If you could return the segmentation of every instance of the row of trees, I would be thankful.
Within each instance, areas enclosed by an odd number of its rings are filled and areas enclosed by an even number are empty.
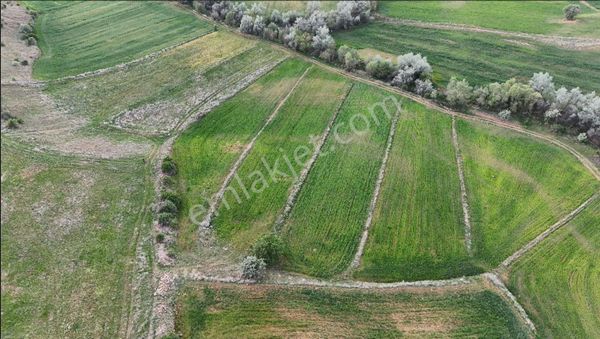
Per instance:
[[[341,1],[337,3],[336,9],[328,11],[322,11],[320,1],[308,1],[305,13],[290,10],[283,13],[276,9],[268,13],[265,7],[259,3],[254,3],[249,7],[243,2],[219,1],[207,1],[196,1],[192,3],[194,9],[230,26],[238,28],[244,33],[256,35],[272,41],[278,41],[293,49],[314,55],[328,61],[333,61],[336,57],[336,44],[330,32],[335,30],[346,29],[359,24],[369,22],[371,13],[371,1]]]
[[[452,78],[446,89],[446,101],[451,105],[459,108],[474,104],[484,109],[497,113],[502,119],[507,119],[514,115],[527,118],[535,118],[550,123],[554,123],[576,132],[580,141],[589,141],[592,145],[600,146],[600,97],[594,92],[585,94],[578,88],[567,89],[563,86],[557,89],[552,76],[548,73],[539,72],[534,74],[527,83],[520,82],[513,78],[501,83],[496,82],[473,88],[466,79],[460,80]]]

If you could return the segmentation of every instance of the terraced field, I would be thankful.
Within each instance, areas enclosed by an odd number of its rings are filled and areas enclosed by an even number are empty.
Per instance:
[[[463,213],[461,208],[458,172],[454,149],[451,140],[451,118],[426,109],[419,104],[406,102],[398,126],[377,205],[369,234],[360,269],[353,275],[358,278],[381,281],[392,281],[438,279],[474,274],[480,271],[470,263],[465,244]]]
[[[329,138],[323,147],[324,153],[319,157],[300,192],[295,205],[281,232],[289,247],[290,254],[286,266],[290,269],[321,277],[329,277],[344,270],[349,264],[356,250],[379,170],[393,115],[397,108],[392,106],[391,101],[383,102],[390,94],[363,84],[356,84],[352,89],[342,107],[336,122],[337,130],[336,137]],[[387,105],[389,116],[380,108],[373,110],[374,114],[370,113],[369,109],[382,102]]]
[[[233,337],[240,333],[251,338],[274,336],[288,337],[292,336],[309,337],[313,336],[376,337],[399,337],[403,336],[434,337],[524,337],[525,333],[503,300],[492,292],[480,289],[443,292],[439,291],[400,291],[394,290],[374,292],[365,291],[310,288],[296,288],[272,286],[241,286],[196,284],[185,288],[179,296],[176,311],[176,330],[185,338],[216,337]]]
[[[148,232],[149,215],[141,214],[145,202],[145,187],[149,186],[148,171],[140,157],[117,161],[86,161],[79,158],[35,151],[32,146],[19,143],[2,132],[2,225],[1,229],[2,303],[2,336],[7,338],[40,337],[116,337],[123,330],[121,322],[129,307],[132,263],[138,234],[142,240]],[[152,261],[151,246],[148,242],[141,256]]]
[[[600,188],[599,183],[571,156],[563,151],[536,140],[491,126],[459,120],[457,124],[460,144],[464,158],[466,183],[472,215],[474,254],[480,264],[490,268],[497,264],[527,242],[574,209]]]
[[[566,337],[589,338],[600,336],[600,320],[597,316],[600,308],[600,294],[597,288],[597,283],[600,279],[600,268],[597,264],[600,260],[600,230],[597,225],[600,218],[600,200],[596,200],[576,218],[549,238],[515,265],[509,274],[509,286],[540,328],[540,337]]]
[[[230,184],[214,222],[217,233],[222,237],[230,240],[237,249],[246,250],[258,237],[272,230],[276,218],[283,210],[290,190],[307,162],[315,151],[315,145],[311,143],[311,137],[321,135],[341,104],[349,88],[349,82],[339,76],[324,72],[313,67],[283,105],[275,118],[258,139],[251,152],[237,172],[239,179]]]
[[[381,1],[379,5],[379,11],[386,16],[407,19],[433,22],[463,24],[502,30],[520,32],[569,36],[600,37],[600,13],[592,10],[584,5],[580,5],[582,12],[577,18],[577,24],[565,23],[563,15],[563,8],[574,1],[488,1],[484,2],[472,1],[457,1],[451,2],[439,1],[405,2]]]
[[[278,104],[289,92],[309,65],[294,59],[285,62],[240,93],[220,106],[191,127],[177,139],[173,147],[173,158],[179,166],[179,186],[183,195],[184,205],[179,233],[178,246],[180,250],[189,250],[193,248],[197,228],[189,218],[189,209],[196,204],[205,205],[219,189],[232,165],[241,153],[244,147],[255,135]],[[202,216],[198,215],[196,220],[202,220]]]
[[[51,79],[100,69],[136,59],[152,52],[190,40],[210,32],[213,28],[207,22],[198,20],[190,13],[171,4],[162,2],[141,2],[119,1],[115,2],[87,1],[68,3],[39,3],[32,1],[25,4],[30,7],[41,11],[35,25],[42,56],[34,64],[34,77],[42,79]]]
[[[519,38],[510,38],[492,34],[453,31],[388,24],[377,21],[348,31],[335,32],[334,37],[338,45],[345,44],[357,48],[368,48],[395,55],[404,54],[409,52],[420,53],[427,57],[434,71],[433,76],[435,82],[444,85],[454,76],[468,79],[473,84],[483,84],[496,81],[502,82],[513,77],[528,79],[536,72],[548,72],[552,74],[556,84],[572,87],[579,87],[586,90],[600,90],[600,63],[596,62],[600,57],[600,51],[574,51]]]

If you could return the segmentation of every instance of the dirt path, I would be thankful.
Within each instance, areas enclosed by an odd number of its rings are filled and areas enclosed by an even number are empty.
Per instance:
[[[237,172],[239,168],[252,149],[257,140],[265,129],[269,126],[272,121],[277,115],[280,109],[303,79],[312,67],[308,67],[302,75],[295,83],[294,85],[287,94],[278,104],[261,128],[245,148],[236,161],[230,170],[219,190],[215,195],[215,196],[210,203],[209,209],[199,228],[210,228],[212,220],[229,184]]]
[[[366,243],[368,239],[368,235],[377,203],[379,198],[381,188],[385,175],[388,160],[399,118],[402,109],[398,109],[392,121],[387,141],[383,159],[379,171],[372,198],[369,206],[368,213],[363,229],[363,230],[359,244],[353,260],[344,274],[346,276],[350,276],[352,271],[356,269],[360,265],[360,261],[362,257]]]
[[[471,231],[472,229],[470,220],[470,216],[467,192],[465,182],[463,161],[459,145],[458,136],[456,128],[456,117],[452,115],[452,142],[454,147],[457,165],[458,174],[460,186],[461,196],[461,203],[463,211],[464,229],[465,244],[468,255],[471,256],[473,255],[472,250],[472,238]]]
[[[400,26],[409,26],[422,28],[459,31],[496,34],[512,38],[524,38],[559,47],[567,49],[582,50],[600,48],[600,39],[596,38],[572,37],[549,35],[513,32],[467,25],[447,23],[436,23],[413,20],[392,18],[379,14],[374,15],[377,21]]]

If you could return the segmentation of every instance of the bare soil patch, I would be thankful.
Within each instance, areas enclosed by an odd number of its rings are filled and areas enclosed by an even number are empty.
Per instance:
[[[21,39],[21,33],[19,33],[19,27],[23,24],[33,24],[32,17],[26,9],[15,1],[2,1],[1,20],[2,21],[1,38],[2,45],[1,52],[1,77],[2,82],[15,81],[32,81],[32,65],[34,61],[40,55],[40,51],[36,45],[27,46],[27,42]],[[27,62],[27,64],[20,64],[23,62]]]

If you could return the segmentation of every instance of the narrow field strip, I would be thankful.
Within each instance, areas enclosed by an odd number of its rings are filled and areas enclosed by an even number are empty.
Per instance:
[[[397,136],[393,141],[388,165],[381,189],[381,195],[374,212],[372,224],[359,269],[354,272],[354,277],[363,280],[387,282],[405,280],[441,279],[481,273],[481,269],[473,265],[466,250],[460,198],[460,188],[452,139],[451,117],[427,109],[418,103],[406,102],[403,106],[403,112],[398,123]]]
[[[355,256],[346,273],[348,275],[350,275],[352,270],[356,269],[360,263],[368,237],[368,233],[372,222],[375,209],[380,193],[381,185],[384,179],[387,164],[393,140],[396,130],[399,117],[402,111],[399,109],[394,116],[391,124],[391,128],[386,145],[384,156],[379,171],[371,202],[369,206],[368,215],[364,225],[364,229]]]
[[[380,90],[364,84],[355,84],[343,105],[333,130],[322,149],[320,155],[302,187],[287,221],[282,228],[281,234],[288,247],[288,254],[285,266],[289,269],[320,277],[330,277],[347,269],[356,251],[381,163],[393,116],[398,108],[390,102],[390,96]],[[386,108],[387,114],[382,108]]]
[[[457,131],[461,141],[461,151],[463,158],[472,227],[473,257],[488,270],[493,269],[520,248],[537,237],[552,225],[574,210],[600,189],[600,184],[575,158],[556,147],[507,130],[475,122],[468,122],[462,119],[457,121]]]
[[[306,165],[305,165],[289,193],[287,201],[283,211],[278,216],[273,227],[273,231],[277,233],[281,231],[281,228],[287,219],[293,207],[299,193],[314,164],[318,158],[325,143],[332,129],[334,122],[336,121],[342,106],[346,100],[348,95],[355,83],[350,83],[342,99],[335,110],[334,113],[321,137],[315,146],[315,150]]]
[[[315,146],[311,142],[324,131],[344,99],[350,84],[337,74],[325,72],[319,68],[312,68],[280,107],[273,119],[260,135],[256,136],[256,141],[228,184],[224,192],[220,204],[211,224],[221,239],[227,239],[236,250],[245,251],[262,235],[271,231],[277,216],[284,207],[290,190],[306,162],[315,152]]]
[[[252,139],[278,104],[290,90],[309,65],[296,59],[288,59],[248,87],[207,114],[183,133],[175,142],[173,146],[172,156],[180,169],[177,178],[183,202],[177,245],[179,251],[189,251],[196,243],[197,227],[190,218],[191,213],[199,224],[204,219],[207,205],[221,186],[229,170],[242,151],[242,147]],[[204,208],[204,213],[198,210],[197,206]],[[252,112],[247,107],[253,107]]]
[[[456,127],[456,117],[452,115],[452,140],[455,152],[459,179],[460,184],[461,198],[461,203],[463,212],[465,244],[467,252],[469,256],[473,256],[472,249],[472,234],[471,236],[472,229],[470,220],[470,216],[467,193],[465,182],[464,173],[464,168],[463,161],[460,149]]]
[[[257,140],[262,133],[270,124],[276,116],[280,109],[301,82],[312,67],[308,67],[304,72],[296,81],[292,87],[287,93],[285,97],[280,100],[275,108],[261,127],[250,141],[245,147],[231,168],[219,190],[211,200],[209,208],[204,219],[200,224],[200,227],[207,228],[211,226],[212,219],[214,216],[218,206],[222,199],[227,188],[240,166],[252,149]]]
[[[598,317],[600,306],[600,291],[597,286],[600,279],[600,230],[599,224],[600,216],[600,199],[596,199],[586,207],[583,211],[516,262],[503,275],[508,287],[527,311],[537,326],[540,338],[600,338],[600,317]]]

